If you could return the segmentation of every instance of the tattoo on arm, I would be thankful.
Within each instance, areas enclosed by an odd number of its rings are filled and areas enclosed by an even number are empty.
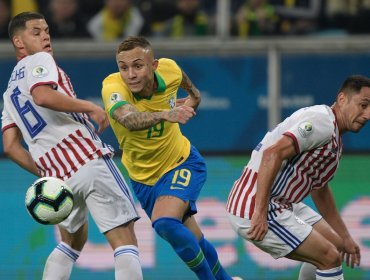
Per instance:
[[[136,131],[143,130],[147,129],[160,122],[163,118],[164,112],[139,112],[131,105],[127,104],[115,110],[113,114],[113,118],[126,128],[131,131]]]
[[[200,94],[199,91],[193,84],[187,75],[183,70],[182,73],[182,77],[183,75],[182,81],[180,85],[180,87],[184,89],[189,95],[195,97],[199,97]]]

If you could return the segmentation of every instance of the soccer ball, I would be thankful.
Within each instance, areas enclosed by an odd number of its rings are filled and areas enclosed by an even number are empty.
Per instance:
[[[52,177],[43,177],[38,179],[28,188],[25,199],[25,204],[28,211],[32,218],[38,222],[45,225],[52,225],[60,223],[68,217],[72,210],[73,206],[73,193],[69,186],[66,185],[65,182],[60,179]]]

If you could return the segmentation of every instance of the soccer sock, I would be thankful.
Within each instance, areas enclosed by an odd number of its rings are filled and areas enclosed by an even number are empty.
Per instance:
[[[61,242],[52,252],[49,256],[46,262],[43,274],[43,280],[52,280],[65,279],[69,279],[72,271],[73,266],[79,256],[80,252],[71,248],[67,243]]]
[[[341,266],[334,268],[325,270],[321,270],[317,269],[316,272],[316,280],[342,280],[344,279],[343,275],[342,266]]]
[[[315,280],[316,278],[316,266],[313,265],[309,263],[305,262],[303,263],[302,263],[299,274],[299,276],[298,280]]]
[[[203,280],[215,279],[213,275],[210,267],[195,237],[191,231],[182,224],[178,219],[165,217],[164,218],[160,218],[153,222],[153,226],[157,233],[165,240],[170,243],[173,248],[177,254],[197,276],[197,278]]]
[[[226,272],[223,268],[219,261],[217,253],[213,245],[204,238],[203,234],[200,240],[199,239],[199,244],[211,269],[213,274],[217,280],[232,280],[232,279]]]
[[[114,251],[115,265],[115,280],[142,280],[143,278],[138,249],[135,245],[128,245],[124,246],[117,247]]]

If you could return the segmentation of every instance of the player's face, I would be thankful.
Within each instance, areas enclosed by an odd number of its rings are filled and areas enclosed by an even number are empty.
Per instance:
[[[353,95],[350,99],[346,98],[342,105],[342,112],[344,123],[344,129],[348,131],[359,132],[365,125],[370,118],[370,87],[363,87],[359,93]]]
[[[116,57],[118,66],[121,76],[123,80],[129,88],[131,92],[140,96],[149,96],[153,93],[154,79],[154,72],[157,66],[158,61],[154,59],[151,51],[138,47],[132,50],[119,52]]]
[[[45,20],[41,19],[33,19],[35,20],[30,20],[26,22],[26,28],[14,37],[14,41],[15,45],[19,48],[24,55],[31,55],[38,52],[44,51],[52,54],[52,50],[49,32],[49,28]]]

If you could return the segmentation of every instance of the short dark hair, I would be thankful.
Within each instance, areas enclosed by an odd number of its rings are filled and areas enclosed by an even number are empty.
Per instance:
[[[137,47],[140,47],[144,49],[149,49],[147,50],[153,51],[151,45],[147,39],[141,36],[129,36],[121,43],[120,44],[117,49],[117,54],[123,51],[126,51],[131,50]]]
[[[36,19],[45,19],[45,17],[41,14],[37,12],[22,12],[11,19],[8,26],[8,34],[11,41],[18,30],[24,30],[26,26],[26,22]]]
[[[347,95],[351,95],[354,93],[359,93],[363,87],[370,87],[370,78],[360,75],[353,75],[346,78],[346,79],[341,86],[338,93],[343,92]]]

